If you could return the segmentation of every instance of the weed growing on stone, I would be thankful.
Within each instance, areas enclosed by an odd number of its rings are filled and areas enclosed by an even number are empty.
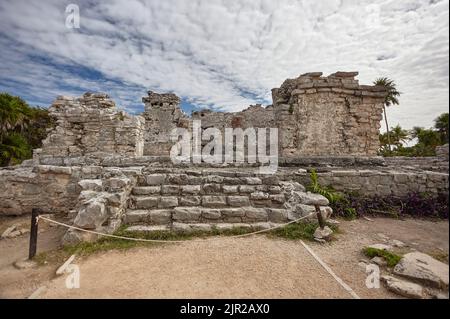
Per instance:
[[[380,249],[378,249],[370,247],[367,247],[363,249],[364,256],[365,255],[370,258],[377,257],[381,257],[385,259],[388,267],[393,267],[401,260],[402,256],[395,254],[395,253]]]

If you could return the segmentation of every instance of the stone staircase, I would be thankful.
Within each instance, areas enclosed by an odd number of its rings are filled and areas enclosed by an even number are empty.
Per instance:
[[[289,198],[286,192],[285,182],[279,181],[278,177],[269,175],[259,175],[252,172],[232,171],[193,170],[177,171],[160,169],[144,173],[138,177],[137,184],[133,187],[123,219],[124,224],[129,225],[127,230],[144,232],[173,230],[177,231],[210,230],[214,228],[221,230],[242,227],[255,229],[266,229],[310,213],[314,208],[310,198],[309,202],[304,198],[304,204],[297,207],[295,211],[288,209],[286,203]],[[290,184],[295,186],[297,191],[303,193],[304,189],[299,183]],[[321,206],[329,204],[321,200]],[[309,194],[312,198],[317,195]]]

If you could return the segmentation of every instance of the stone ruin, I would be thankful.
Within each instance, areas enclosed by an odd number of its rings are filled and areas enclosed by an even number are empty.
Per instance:
[[[170,230],[183,231],[221,229],[244,227],[255,229],[267,228],[313,213],[317,204],[325,218],[333,213],[325,197],[307,192],[303,185],[309,184],[309,171],[313,168],[318,172],[319,182],[343,191],[357,191],[366,196],[404,196],[411,192],[448,193],[448,147],[439,151],[440,156],[429,158],[384,158],[376,156],[383,101],[386,93],[383,87],[359,85],[355,77],[358,72],[338,72],[325,77],[317,72],[304,74],[294,79],[288,79],[278,88],[272,89],[273,105],[268,106],[254,105],[237,113],[215,112],[208,110],[197,111],[188,116],[180,109],[180,98],[173,94],[159,94],[151,91],[142,99],[146,109],[140,116],[129,115],[115,107],[115,103],[104,93],[86,93],[81,98],[58,97],[48,110],[57,120],[57,126],[50,131],[41,148],[34,151],[33,158],[18,166],[0,169],[0,215],[18,215],[28,213],[35,207],[47,213],[59,213],[69,223],[80,228],[112,233],[124,224],[131,230],[144,232]],[[222,130],[226,128],[273,127],[278,129],[279,168],[273,175],[258,174],[252,166],[244,163],[214,164],[201,163],[196,165],[174,164],[168,155],[173,143],[170,139],[171,130],[178,127],[191,129],[193,120],[201,120],[202,128],[216,127]],[[97,236],[84,232],[69,230],[64,237],[64,243],[73,243],[82,240],[95,240]]]

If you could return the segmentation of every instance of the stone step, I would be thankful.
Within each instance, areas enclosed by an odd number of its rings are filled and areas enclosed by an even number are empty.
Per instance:
[[[196,206],[181,206],[170,209],[138,209],[136,210],[128,209],[124,217],[124,223],[131,225],[139,224],[150,225],[165,225],[179,222],[184,223],[209,223],[213,224],[224,223],[241,223],[270,222],[284,223],[293,218],[299,218],[288,213],[287,209],[275,208],[261,208],[249,206],[242,207],[208,208]]]
[[[171,225],[161,225],[157,226],[141,225],[137,225],[131,226],[126,229],[128,231],[146,233],[165,231],[185,232],[204,231],[208,232],[213,230],[224,231],[240,228],[244,228],[250,231],[256,231],[280,226],[283,225],[279,223],[267,222],[258,222],[254,223],[222,223],[218,224],[206,223],[174,223]]]
[[[264,192],[254,192],[249,194],[233,195],[225,195],[221,194],[211,195],[172,195],[168,196],[150,195],[135,195],[131,196],[127,206],[132,209],[153,209],[160,208],[160,209],[177,207],[178,206],[198,206],[215,208],[252,206],[259,207],[268,207],[281,208],[285,202],[285,197],[281,194],[272,194]]]
[[[151,232],[170,231],[171,229],[172,228],[168,225],[155,225],[151,226],[147,225],[134,225],[126,228],[126,231],[137,232],[147,232],[145,233]]]
[[[163,209],[159,210],[128,210],[124,216],[124,223],[130,225],[140,224],[153,225],[169,225],[172,221],[172,210]]]
[[[280,186],[276,185],[241,185],[243,184],[235,185],[226,185],[215,183],[192,185],[181,185],[171,184],[152,186],[139,186],[133,187],[132,194],[136,196],[155,195],[201,195],[228,194],[232,195],[237,194],[252,194],[257,195],[257,193],[267,193],[270,195],[282,194],[282,190]]]
[[[188,174],[184,173],[177,173],[171,174],[161,173],[143,174],[138,176],[138,186],[158,186],[174,184],[175,185],[197,185],[210,184],[233,185],[279,185],[279,180],[277,176],[269,175],[271,176],[264,175],[260,175],[249,173],[240,173],[231,171],[229,172],[214,172],[213,174],[209,173],[205,175],[196,173],[193,176],[193,173]]]

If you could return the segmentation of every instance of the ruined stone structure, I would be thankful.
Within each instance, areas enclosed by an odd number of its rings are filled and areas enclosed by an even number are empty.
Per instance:
[[[147,97],[143,97],[142,100],[145,105],[145,110],[143,114],[145,121],[144,146],[144,155],[158,155],[169,154],[170,149],[173,144],[170,140],[170,132],[177,127],[188,127],[187,117],[180,108],[180,99],[174,94],[159,94],[149,91]]]
[[[39,153],[43,156],[63,157],[74,156],[81,156],[89,154],[107,155],[116,153],[131,156],[143,156],[143,145],[144,119],[139,116],[131,116],[122,111],[117,110],[114,102],[105,93],[87,93],[77,99],[62,96],[58,97],[49,109],[50,113],[57,119],[56,129],[51,132],[43,142],[43,146]]]
[[[278,88],[272,90],[272,95],[275,114],[275,120],[280,130],[279,147],[282,156],[352,155],[375,155],[379,147],[379,140],[378,136],[384,98],[386,94],[385,88],[381,87],[360,85],[354,78],[358,72],[338,72],[323,78],[321,72],[303,74],[295,79],[288,79]]]
[[[113,101],[105,94],[95,94],[87,93],[78,99],[59,97],[49,110],[58,118],[58,126],[45,141],[40,155],[58,157],[72,157],[95,154],[120,154],[132,156],[150,155],[155,156],[168,155],[171,147],[170,132],[177,127],[191,128],[191,120],[201,120],[203,129],[214,127],[223,130],[227,127],[232,128],[279,128],[279,153],[282,157],[329,156],[355,155],[360,156],[374,156],[379,146],[378,136],[384,98],[386,93],[384,88],[359,85],[355,77],[358,72],[338,72],[323,78],[321,73],[310,73],[304,74],[295,79],[288,79],[280,87],[272,90],[273,104],[266,107],[259,105],[253,105],[243,111],[234,113],[218,112],[207,110],[193,112],[191,119],[181,110],[179,97],[172,93],[160,94],[150,91],[142,100],[145,105],[145,110],[141,116],[131,116],[117,110]]]
[[[386,159],[375,156],[378,145],[378,132],[385,90],[378,87],[358,85],[354,72],[338,72],[323,78],[321,73],[310,73],[285,81],[280,88],[273,89],[273,106],[252,105],[244,111],[233,113],[215,112],[206,110],[194,112],[190,118],[180,110],[180,98],[173,94],[158,94],[150,91],[143,99],[145,110],[142,115],[133,116],[118,110],[105,93],[86,93],[81,98],[58,97],[49,110],[57,118],[57,125],[44,141],[42,149],[34,150],[34,157],[19,166],[0,169],[0,215],[17,215],[29,213],[33,207],[41,208],[43,212],[62,213],[77,227],[111,233],[124,223],[133,231],[171,230],[184,231],[246,227],[254,229],[267,228],[309,214],[317,204],[325,217],[333,213],[325,197],[307,192],[303,186],[309,183],[309,171],[313,168],[318,171],[319,182],[343,191],[357,191],[368,196],[405,195],[411,192],[448,193],[448,147],[438,152],[440,156],[425,159],[398,158]],[[267,175],[258,173],[252,165],[245,163],[187,165],[172,163],[168,155],[171,147],[170,132],[175,127],[192,129],[192,120],[201,120],[202,128],[278,128],[279,133],[278,148],[280,166],[275,174]],[[96,239],[92,234],[69,230],[64,238],[65,243]]]

